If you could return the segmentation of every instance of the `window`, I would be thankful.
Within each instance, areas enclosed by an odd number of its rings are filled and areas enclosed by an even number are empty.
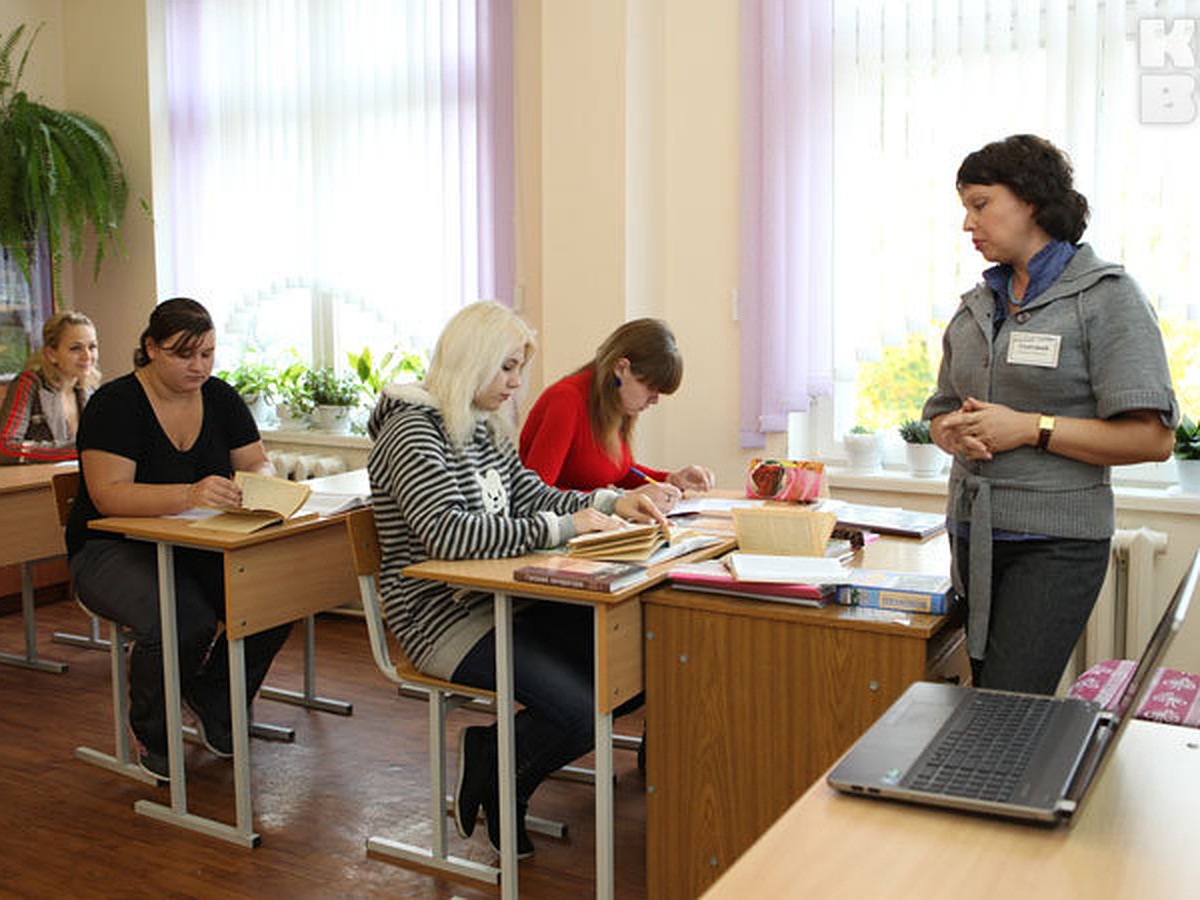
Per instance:
[[[952,180],[963,155],[991,140],[1016,132],[1038,132],[1066,150],[1075,164],[1077,188],[1087,196],[1093,212],[1086,238],[1103,257],[1123,261],[1159,311],[1182,407],[1200,410],[1200,374],[1193,363],[1200,349],[1194,286],[1200,276],[1194,215],[1200,195],[1193,172],[1200,150],[1200,125],[1147,124],[1139,120],[1138,19],[1156,15],[1157,4],[1114,2],[930,2],[890,3],[862,0],[834,5],[834,233],[835,359],[846,363],[835,370],[835,435],[857,420],[892,432],[902,418],[917,414],[925,392],[922,379],[935,379],[942,331],[961,294],[976,282],[987,265],[960,230],[962,213]],[[1182,16],[1182,4],[1167,4]]]
[[[247,351],[275,359],[293,349],[313,364],[346,367],[346,352],[428,349],[448,317],[464,303],[483,298],[510,300],[513,279],[512,6],[504,0],[365,0],[351,4],[308,0],[236,2],[170,0],[165,21],[170,188],[166,201],[156,196],[161,294],[194,296],[209,307],[218,326],[220,366],[231,366]]]
[[[1020,131],[1042,134],[1067,151],[1074,162],[1077,188],[1088,197],[1093,216],[1085,237],[1102,257],[1124,262],[1159,313],[1181,407],[1195,414],[1200,405],[1200,309],[1193,286],[1200,282],[1200,236],[1194,223],[1200,195],[1194,160],[1200,157],[1200,122],[1161,124],[1143,122],[1138,44],[1140,19],[1167,16],[1200,16],[1200,2],[1138,3],[1121,0],[908,0],[839,0],[828,7],[833,27],[822,26],[830,46],[832,93],[832,224],[833,398],[817,402],[807,424],[813,453],[838,458],[840,436],[858,421],[886,432],[899,452],[895,427],[905,418],[917,415],[936,378],[941,334],[962,293],[979,281],[986,265],[965,236],[953,177],[964,155],[990,141]],[[1171,478],[1142,466],[1118,470],[1118,476]],[[828,133],[817,105],[801,127]],[[821,70],[814,64],[808,83],[820,80]]]

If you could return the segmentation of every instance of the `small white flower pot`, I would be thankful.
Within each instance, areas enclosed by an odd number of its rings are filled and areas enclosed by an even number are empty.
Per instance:
[[[878,471],[881,467],[882,453],[882,446],[881,435],[875,434],[847,433],[844,438],[849,467],[852,471],[869,473]]]
[[[927,444],[905,443],[908,468],[911,474],[917,477],[935,477],[941,474],[948,456],[935,444]]]
[[[349,433],[351,423],[350,414],[353,407],[345,406],[318,405],[313,415],[315,427],[319,430],[339,434]]]
[[[269,429],[275,427],[274,412],[272,405],[266,396],[259,394],[247,394],[242,396],[256,423],[260,429]]]
[[[307,429],[309,423],[308,416],[304,414],[296,414],[288,404],[284,403],[279,403],[276,407],[276,414],[279,424],[278,426],[280,430],[289,431],[295,431]]]
[[[1175,461],[1178,481],[1183,492],[1191,494],[1200,494],[1200,460],[1187,460],[1176,458]]]

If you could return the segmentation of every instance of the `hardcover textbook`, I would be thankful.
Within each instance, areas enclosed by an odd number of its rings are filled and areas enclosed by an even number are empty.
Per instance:
[[[528,583],[545,584],[598,592],[615,592],[643,580],[647,577],[646,567],[641,565],[577,558],[566,556],[549,556],[543,561],[515,569],[513,573],[514,580]]]
[[[850,572],[849,583],[839,588],[837,597],[839,604],[861,606],[900,611],[945,615],[949,610],[952,593],[951,579],[944,575],[922,574],[855,569]]]

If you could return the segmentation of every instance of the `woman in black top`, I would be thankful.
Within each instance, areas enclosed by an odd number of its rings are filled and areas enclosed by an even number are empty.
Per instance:
[[[135,371],[99,388],[83,412],[77,437],[81,466],[80,489],[66,529],[71,571],[80,599],[92,612],[131,628],[135,642],[130,657],[130,725],[139,745],[139,765],[162,781],[169,777],[156,556],[153,545],[90,530],[87,522],[105,516],[152,516],[176,514],[195,507],[239,505],[241,491],[231,479],[237,469],[273,474],[260,436],[246,405],[231,387],[212,376],[215,335],[211,319],[201,303],[178,297],[160,304],[153,312],[135,353]],[[217,553],[180,548],[174,552],[181,689],[208,749],[223,758],[232,755],[227,647],[224,635],[213,641],[225,608],[222,563]],[[252,636],[245,641],[248,693],[252,699],[291,627],[287,625]]]

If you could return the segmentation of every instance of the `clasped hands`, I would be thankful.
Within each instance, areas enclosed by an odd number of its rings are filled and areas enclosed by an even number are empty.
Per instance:
[[[1017,411],[1005,405],[987,402],[968,397],[958,410],[946,414],[938,418],[936,442],[944,451],[973,460],[991,460],[995,455],[1030,443],[1031,429],[1035,440],[1037,414]]]

